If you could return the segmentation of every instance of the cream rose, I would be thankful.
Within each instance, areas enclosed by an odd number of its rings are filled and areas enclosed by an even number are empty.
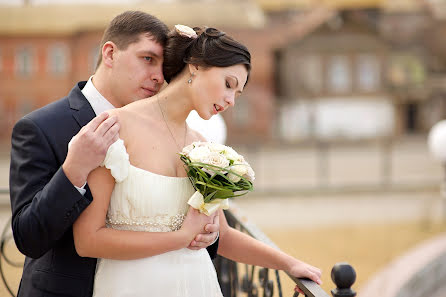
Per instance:
[[[230,147],[226,147],[224,153],[226,157],[230,160],[236,161],[240,159],[241,156],[232,148]]]
[[[209,148],[212,152],[216,152],[220,153],[224,151],[227,147],[221,144],[217,143],[210,142],[208,146]]]
[[[192,162],[203,162],[211,153],[211,152],[208,147],[204,146],[199,146],[192,149],[189,154],[189,157]]]
[[[243,176],[248,173],[248,167],[246,164],[242,164],[238,163],[240,164],[235,164],[230,167],[230,168],[235,174],[234,174],[230,173],[229,173],[228,177],[232,182],[236,182],[240,181],[241,177],[239,176]],[[234,175],[237,174],[238,174],[239,175]]]
[[[191,144],[183,148],[182,152],[181,153],[185,155],[189,155],[189,154],[194,148],[194,144]]]
[[[255,173],[251,167],[249,166],[248,165],[248,170],[246,174],[248,180],[252,182],[255,180]]]
[[[229,166],[229,161],[226,157],[222,155],[217,152],[211,152],[208,156],[204,158],[202,162],[213,166],[217,166],[221,168],[225,168]],[[206,172],[212,175],[216,172],[215,171],[211,169],[202,169]],[[220,172],[224,173],[224,170]]]

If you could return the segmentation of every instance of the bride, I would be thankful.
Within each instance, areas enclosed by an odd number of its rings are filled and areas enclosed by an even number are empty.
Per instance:
[[[100,258],[97,265],[94,287],[94,297],[182,296],[199,297],[222,296],[212,262],[206,249],[192,250],[187,248],[189,244],[213,217],[208,217],[189,207],[187,201],[194,192],[178,154],[183,147],[195,141],[206,141],[201,135],[188,127],[185,120],[190,112],[195,109],[202,119],[208,119],[234,105],[236,99],[242,92],[247,82],[250,70],[250,54],[246,47],[219,30],[211,28],[192,28],[178,25],[169,34],[164,53],[164,76],[169,85],[156,96],[135,102],[109,112],[118,117],[121,125],[120,139],[110,146],[103,167],[98,168],[89,175],[88,181],[94,200],[74,224],[74,239],[77,252],[80,256]],[[272,248],[230,227],[221,209],[217,214],[220,224],[220,232],[218,254],[236,261],[276,269],[284,270],[297,277],[305,277],[321,284],[319,269]]]

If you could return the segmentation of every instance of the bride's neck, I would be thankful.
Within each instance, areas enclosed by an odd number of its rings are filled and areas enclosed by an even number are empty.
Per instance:
[[[192,109],[190,101],[190,92],[186,82],[179,80],[174,80],[159,93],[155,97],[154,99],[157,100],[164,114],[168,121],[179,125],[183,125],[187,117]]]

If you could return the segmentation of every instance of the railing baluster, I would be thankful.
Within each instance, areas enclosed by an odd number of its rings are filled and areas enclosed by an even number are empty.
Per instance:
[[[229,225],[277,249],[279,249],[267,236],[251,223],[243,218],[239,217],[240,210],[234,207],[229,211],[224,211]],[[305,294],[305,296],[312,297],[330,297],[321,287],[311,280],[297,278],[288,274],[288,275]],[[242,290],[248,294],[248,297],[259,295],[259,289],[254,282],[254,278],[255,266],[252,266],[251,275],[249,277],[249,268],[245,269],[246,273],[242,280]],[[270,280],[268,274],[269,270],[262,268],[259,272],[259,276],[260,288],[262,288],[264,297],[272,296],[274,292],[274,282]],[[275,269],[278,292],[279,296],[282,297],[283,294],[278,271]],[[220,275],[221,271],[219,271],[219,278],[224,278]],[[293,296],[299,296],[296,292]],[[223,295],[226,297],[235,295]],[[231,292],[235,290],[232,288]],[[249,267],[246,264],[245,267]]]

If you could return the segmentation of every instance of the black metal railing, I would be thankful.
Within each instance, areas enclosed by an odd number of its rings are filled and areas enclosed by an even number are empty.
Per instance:
[[[265,297],[272,297],[276,289],[279,297],[284,296],[280,278],[279,271],[275,270],[273,279],[270,279],[270,269],[237,263],[222,257],[218,257],[214,261],[222,291],[224,297],[237,297],[241,296],[254,297],[262,296]],[[357,294],[350,289],[356,278],[356,274],[353,268],[349,265],[345,263],[338,263],[333,268],[330,275],[337,286],[338,287],[330,292],[335,297],[353,297]],[[2,230],[0,240],[0,273],[1,279],[11,297],[15,297],[14,289],[9,284],[4,273],[6,268],[22,269],[23,263],[12,260],[5,252],[7,245],[12,242],[12,237],[9,219]],[[263,232],[241,215],[240,210],[233,206],[230,210],[224,211],[229,225],[277,249],[279,249]],[[329,296],[319,285],[312,281],[307,279],[300,279],[288,274],[286,275],[304,292],[306,297],[327,297]],[[10,192],[6,189],[0,189],[0,195],[7,196]],[[287,294],[295,297],[299,295],[290,289],[291,293]]]
[[[284,296],[280,278],[279,271],[274,270],[274,278],[270,280],[269,269],[237,263],[220,256],[214,261],[223,295],[226,297],[235,297],[239,296],[256,297],[260,296],[267,297],[272,297],[274,294],[274,290],[278,290],[278,297]],[[356,278],[356,274],[353,268],[347,263],[338,263],[332,268],[331,276],[337,287],[331,292],[334,297],[354,297],[356,294],[351,288]],[[234,228],[247,234],[277,249],[279,249],[265,234],[252,223],[241,215],[240,210],[233,206],[230,210],[225,211],[225,215],[229,225]],[[287,273],[287,276],[304,292],[306,297],[328,297],[329,295],[316,283],[308,279],[303,279],[297,278]],[[292,291],[293,296],[298,296],[299,294]]]

